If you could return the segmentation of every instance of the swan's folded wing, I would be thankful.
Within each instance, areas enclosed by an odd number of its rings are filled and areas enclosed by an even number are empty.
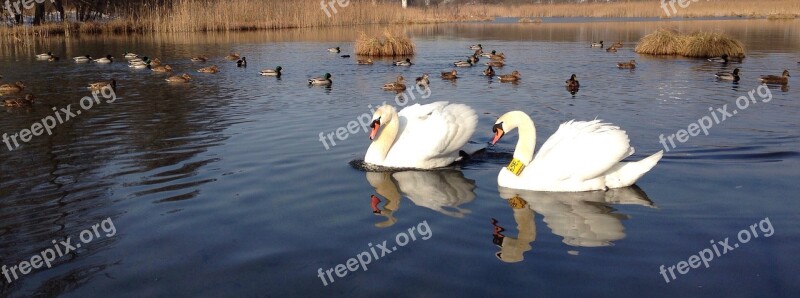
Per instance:
[[[535,167],[537,173],[558,180],[574,179],[587,180],[598,177],[627,156],[630,151],[629,139],[625,131],[617,127],[599,120],[589,121],[577,121],[573,120],[562,124],[556,132],[547,140],[536,154],[533,161],[529,167]]]
[[[423,160],[456,154],[459,149],[465,145],[474,132],[477,122],[477,114],[468,106],[460,104],[450,104],[446,102],[436,102],[425,105],[416,104],[403,109],[398,115],[400,119],[400,127],[398,135],[387,158],[399,158],[405,155],[408,159]]]

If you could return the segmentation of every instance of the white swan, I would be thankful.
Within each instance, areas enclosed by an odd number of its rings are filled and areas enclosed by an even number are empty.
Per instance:
[[[471,107],[461,104],[450,104],[446,102],[435,102],[430,104],[422,105],[416,104],[405,108],[398,114],[393,106],[383,105],[376,110],[372,119],[370,139],[373,140],[366,153],[364,161],[370,164],[387,167],[429,169],[443,167],[461,159],[461,151],[474,132],[477,124],[477,114]]]
[[[493,127],[494,137],[492,144],[496,143],[504,134],[519,127],[519,136],[512,162],[500,171],[497,185],[510,188],[543,191],[555,191],[570,192],[600,190],[630,186],[653,167],[663,157],[663,150],[637,162],[620,162],[625,158],[631,155],[634,151],[624,130],[600,120],[588,121],[571,121],[561,124],[559,128],[543,145],[537,156],[533,157],[536,140],[536,132],[533,121],[528,115],[520,111],[512,111],[501,116]]]

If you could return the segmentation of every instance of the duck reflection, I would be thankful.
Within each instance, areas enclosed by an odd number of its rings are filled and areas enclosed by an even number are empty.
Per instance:
[[[496,255],[501,261],[512,263],[522,261],[524,253],[532,249],[531,244],[536,239],[535,212],[543,215],[543,221],[553,233],[563,238],[563,243],[571,246],[582,247],[594,247],[611,246],[613,242],[624,238],[625,234],[622,220],[628,219],[627,215],[619,213],[610,205],[616,204],[635,205],[655,207],[644,191],[635,186],[604,191],[580,192],[543,192],[519,190],[500,187],[499,192],[501,197],[507,200],[514,212],[514,216],[519,233],[515,239],[501,234],[505,229],[498,225],[496,220],[492,220],[495,231],[493,237],[495,243],[502,248]]]
[[[455,170],[444,170],[440,171],[413,171],[391,172],[367,172],[366,177],[379,196],[372,194],[371,203],[374,214],[385,217],[385,221],[375,224],[376,227],[388,227],[394,224],[397,220],[393,215],[399,208],[401,197],[405,196],[415,204],[449,216],[460,218],[471,211],[458,207],[475,199],[475,182],[464,177],[462,172]],[[380,195],[387,201],[381,206],[382,201]]]

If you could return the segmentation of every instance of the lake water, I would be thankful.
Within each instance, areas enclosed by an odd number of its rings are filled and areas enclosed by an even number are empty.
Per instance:
[[[800,132],[796,78],[786,88],[770,87],[771,101],[759,100],[708,130],[669,150],[659,164],[637,183],[638,188],[574,194],[521,192],[497,188],[497,172],[510,161],[517,133],[465,163],[444,171],[387,173],[365,172],[348,164],[363,157],[370,140],[362,130],[325,147],[318,134],[335,132],[382,102],[394,103],[394,95],[378,88],[399,74],[412,79],[426,72],[432,74],[430,97],[409,99],[412,104],[445,100],[468,104],[480,114],[473,144],[488,143],[495,118],[510,110],[525,110],[537,122],[538,146],[564,121],[602,119],[626,129],[638,159],[665,148],[658,140],[712,114],[708,108],[736,107],[736,99],[759,87],[759,74],[800,73],[800,21],[719,20],[707,21],[423,25],[402,27],[418,45],[411,67],[391,67],[389,58],[364,67],[324,50],[339,45],[349,55],[358,32],[380,33],[379,26],[236,33],[140,36],[83,36],[22,44],[0,43],[0,72],[3,82],[22,80],[39,99],[31,109],[3,109],[0,133],[14,134],[69,104],[76,110],[89,82],[117,78],[116,102],[99,104],[12,151],[0,146],[0,265],[15,266],[69,238],[75,246],[85,228],[99,230],[92,241],[11,282],[2,276],[1,296],[283,296],[287,295],[342,296],[574,296],[791,296],[800,293],[798,195]],[[741,64],[721,65],[698,59],[640,56],[631,50],[641,36],[663,26],[689,31],[718,30],[744,41],[748,56]],[[480,77],[481,67],[461,69],[456,83],[440,80],[437,75],[471,53],[467,46],[478,43],[506,54],[508,65],[497,72],[520,71],[524,79],[516,85]],[[189,84],[167,84],[165,75],[131,69],[118,61],[108,65],[72,63],[68,56],[113,54],[119,61],[125,49],[157,58],[194,77]],[[706,249],[720,251],[710,262],[666,282],[658,268],[675,266]],[[371,262],[344,277],[336,276],[335,267],[353,258],[370,256]],[[306,79],[329,72],[334,76],[332,88],[307,87]],[[714,72],[742,68],[740,83],[716,82]],[[617,54],[587,47],[596,40],[625,42]],[[725,253],[720,242],[737,243],[740,229],[759,236]],[[231,51],[246,55],[250,67],[241,69],[221,58]],[[562,84],[574,72],[583,86],[573,97]],[[259,69],[281,65],[285,71],[281,78],[260,77]],[[50,50],[63,58],[60,62],[36,61],[32,55]],[[638,60],[635,71],[616,69],[616,61]],[[195,73],[197,68],[217,64],[222,71],[214,75]],[[213,57],[209,63],[191,63],[188,58],[201,53]],[[373,213],[371,195],[379,197],[381,214]],[[333,283],[318,271],[333,270]],[[392,252],[381,257],[384,239]],[[404,247],[395,244],[412,235]]]

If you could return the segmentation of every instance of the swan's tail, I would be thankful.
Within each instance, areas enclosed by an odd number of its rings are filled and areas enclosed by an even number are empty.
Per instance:
[[[605,179],[605,183],[608,188],[617,188],[626,187],[632,185],[647,172],[652,169],[663,156],[663,150],[662,150],[642,160],[634,162],[621,162],[606,172]]]

